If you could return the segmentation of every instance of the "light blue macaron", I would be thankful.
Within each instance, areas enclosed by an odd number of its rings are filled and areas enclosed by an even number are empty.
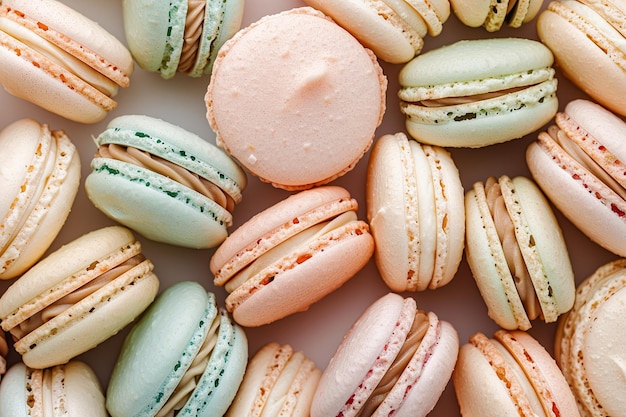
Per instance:
[[[168,79],[181,72],[193,77],[209,74],[218,51],[225,41],[233,36],[241,25],[244,6],[244,0],[199,0],[195,1],[181,0],[162,1],[152,0],[123,0],[123,19],[126,39],[132,55],[141,68],[153,72],[159,72],[163,78]]]
[[[113,119],[105,130],[95,140],[100,149],[91,162],[92,171],[85,181],[85,189],[90,200],[96,207],[109,217],[152,240],[192,248],[210,248],[218,245],[227,237],[227,228],[233,223],[232,212],[234,206],[242,200],[242,193],[246,185],[246,175],[239,165],[222,150],[201,137],[163,120],[141,115],[127,115]]]
[[[177,417],[199,417],[222,416],[231,404],[243,378],[248,358],[248,342],[243,329],[233,322],[223,308],[217,307],[214,295],[195,282],[185,281],[173,285],[160,294],[155,301],[131,330],[125,340],[108,384],[106,406],[112,417],[151,417],[168,410],[177,410]]]

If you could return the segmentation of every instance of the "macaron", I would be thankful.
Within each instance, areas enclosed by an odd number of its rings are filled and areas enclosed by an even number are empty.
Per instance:
[[[160,282],[152,271],[153,265],[141,252],[141,245],[128,229],[118,226],[110,226],[90,232],[59,248],[37,263],[11,285],[0,298],[0,317],[2,329],[11,333],[14,341],[14,348],[28,367],[40,369],[62,364],[113,336],[138,316],[154,300]]]
[[[374,240],[369,232],[368,224],[357,217],[358,202],[352,198],[347,190],[338,186],[322,186],[296,193],[256,214],[233,232],[216,250],[210,261],[210,269],[214,276],[214,285],[225,287],[229,294],[225,301],[227,310],[233,313],[234,320],[244,326],[258,326],[270,323],[294,313],[308,309],[311,305],[341,286],[366,265],[374,251]]]
[[[244,0],[177,0],[165,2],[154,0],[123,0],[123,22],[126,40],[133,57],[140,67],[151,72],[158,72],[165,79],[170,79],[177,73],[183,73],[192,77],[198,77],[209,74],[218,51],[225,41],[231,37],[240,29],[244,6]]]
[[[563,110],[556,115],[554,124],[538,134],[537,140],[528,145],[526,156],[528,167],[534,179],[557,209],[591,240],[606,249],[621,256],[626,256],[626,173],[626,154],[623,143],[626,138],[626,123],[619,117],[592,101],[578,99],[568,103]]]
[[[251,417],[276,417],[280,416],[299,417],[309,417],[309,411],[311,403],[321,372],[310,358],[303,351],[296,351],[288,344],[282,345],[272,342],[261,347],[250,360],[242,383],[235,399],[225,416],[230,417],[246,416]]]
[[[47,124],[42,124],[32,119],[19,119],[0,130],[0,165],[1,169],[0,182],[0,228],[0,279],[15,278],[23,273],[41,258],[57,236],[65,222],[69,214],[79,187],[81,172],[81,165],[77,149],[63,130],[51,130]]]
[[[0,375],[4,375],[6,373],[7,367],[6,357],[7,357],[9,351],[9,347],[8,343],[6,339],[6,334],[4,331],[0,331]]]
[[[620,1],[586,1],[565,0],[550,2],[537,18],[537,33],[541,41],[553,52],[557,68],[575,85],[589,95],[592,99],[615,113],[626,116],[626,47],[624,17],[626,6]]]
[[[555,338],[555,357],[576,398],[581,416],[616,416],[623,415],[626,405],[626,399],[622,394],[626,388],[626,383],[623,377],[623,364],[626,360],[626,338],[623,331],[623,324],[626,319],[626,259],[621,258],[609,262],[601,266],[578,286],[574,308],[560,319]]]
[[[105,397],[97,376],[90,366],[80,361],[74,360],[64,365],[60,365],[45,369],[31,369],[19,361],[11,367],[0,385],[0,416],[27,417],[61,415],[71,417],[108,417],[105,407]]]
[[[569,310],[574,302],[575,286],[574,275],[567,247],[560,227],[551,207],[539,188],[532,180],[522,176],[511,178],[503,174],[500,178],[490,177],[484,182],[476,182],[466,194],[465,200],[466,218],[466,258],[479,290],[488,309],[488,315],[502,328],[528,330],[531,326],[531,321],[540,318],[547,323],[555,322],[559,316]]]
[[[131,54],[120,41],[94,21],[56,0],[3,0],[0,9],[0,82],[9,93],[26,100],[63,117],[80,123],[95,123],[102,119],[118,105],[114,99],[120,87],[128,87],[134,64]]]
[[[95,139],[98,148],[91,162],[92,171],[85,180],[85,189],[91,202],[108,217],[155,241],[192,248],[208,248],[218,246],[227,236],[227,228],[232,225],[235,205],[240,202],[247,182],[245,172],[223,151],[197,135],[163,120],[143,115],[125,115],[111,120],[104,131]]]
[[[356,0],[339,1],[327,0],[304,0],[307,4],[325,13],[356,37],[364,45],[371,50],[381,59],[390,63],[405,63],[421,52],[424,44],[425,35],[436,36],[442,32],[444,24],[450,15],[450,2],[446,0],[376,0],[372,1]]]
[[[366,309],[349,330],[322,374],[311,407],[311,417],[340,416],[405,416],[422,417],[427,415],[434,407],[449,381],[455,365],[459,346],[457,332],[448,322],[439,320],[435,313],[418,310],[414,298],[405,298],[395,293],[388,293],[377,300]]]
[[[175,415],[197,417],[222,416],[231,403],[242,380],[248,359],[248,346],[246,336],[242,328],[233,323],[224,309],[217,306],[214,294],[207,291],[195,281],[179,281],[162,292],[135,324],[125,339],[111,375],[107,389],[106,406],[112,417],[139,417]]]
[[[385,111],[387,80],[374,54],[363,46],[348,32],[322,13],[310,7],[300,7],[264,17],[241,30],[222,47],[215,62],[205,98],[208,121],[217,135],[216,144],[223,148],[253,175],[277,187],[292,191],[305,189],[328,183],[352,170],[369,148]]]
[[[496,331],[491,339],[479,332],[470,337],[469,342],[460,348],[458,361],[452,378],[461,413],[465,417],[479,416],[490,417],[517,417],[521,416],[536,417],[576,417],[580,415],[573,394],[555,361],[545,348],[531,335],[520,330],[508,331],[501,329]]]
[[[471,27],[482,27],[488,32],[496,32],[504,27],[519,28],[523,25],[532,21],[540,11],[543,5],[543,0],[508,0],[504,1],[492,0],[450,0],[452,9],[456,17],[465,25]]]
[[[419,291],[438,288],[450,282],[454,276],[462,259],[465,239],[465,221],[464,192],[458,170],[449,152],[441,147],[419,143],[400,132],[392,135],[384,135],[375,142],[369,160],[366,181],[366,195],[367,217],[375,243],[375,259],[382,278],[391,290],[398,292],[407,291]]]
[[[552,54],[548,48],[538,41],[522,38],[490,38],[484,39],[463,40],[431,50],[416,57],[401,68],[399,75],[399,88],[400,108],[406,117],[406,128],[409,134],[420,142],[447,147],[481,147],[522,137],[537,130],[550,121],[557,111],[558,103],[556,94],[557,86]]]

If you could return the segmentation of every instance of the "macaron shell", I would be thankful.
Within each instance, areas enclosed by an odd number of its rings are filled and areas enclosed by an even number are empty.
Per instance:
[[[0,415],[4,416],[21,417],[29,417],[27,406],[29,394],[26,389],[27,369],[23,362],[17,362],[9,368],[7,372],[3,377],[0,386]]]
[[[482,26],[485,21],[488,14],[491,3],[490,0],[450,0],[451,7],[455,15],[461,22],[467,26],[475,28]]]
[[[64,393],[63,397],[58,398],[62,403],[70,416],[99,417],[106,417],[108,414],[105,408],[105,397],[97,376],[93,370],[85,363],[78,361],[72,361],[61,368],[62,370],[60,377],[58,390]]]

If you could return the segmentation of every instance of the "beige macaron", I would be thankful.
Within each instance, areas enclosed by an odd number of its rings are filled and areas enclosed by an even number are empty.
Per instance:
[[[487,32],[496,32],[504,27],[519,28],[524,24],[531,22],[541,10],[544,0],[451,0],[451,7],[456,17],[464,24],[470,27],[478,27],[482,26]]]

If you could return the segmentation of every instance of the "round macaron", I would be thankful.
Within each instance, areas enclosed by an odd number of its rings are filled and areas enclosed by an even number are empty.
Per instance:
[[[443,25],[450,15],[450,4],[448,0],[376,0],[372,1],[354,0],[335,1],[331,0],[304,0],[307,4],[325,13],[356,37],[364,45],[372,50],[380,59],[392,63],[405,63],[421,52],[424,44],[423,38],[427,35],[436,36],[442,32]]]
[[[208,248],[218,246],[227,236],[227,228],[232,225],[232,213],[236,204],[240,202],[246,185],[246,176],[243,170],[224,152],[201,137],[163,120],[141,115],[128,115],[115,118],[108,125],[106,130],[95,139],[98,149],[91,163],[92,172],[86,178],[85,189],[91,202],[109,217],[152,240],[192,248]]]
[[[327,183],[350,171],[368,150],[385,111],[387,81],[373,53],[361,45],[355,38],[325,15],[311,7],[302,7],[267,16],[241,30],[221,48],[215,63],[206,95],[207,119],[217,135],[216,141],[251,173],[264,181],[288,190],[300,190]]]
[[[255,215],[233,232],[215,252],[210,261],[210,268],[214,276],[214,284],[225,288],[230,293],[226,299],[226,308],[233,313],[235,321],[245,326],[258,326],[275,321],[293,313],[306,310],[311,305],[341,286],[367,264],[374,251],[374,242],[367,223],[357,218],[358,203],[345,189],[337,186],[322,186],[296,193]]]
[[[543,0],[507,0],[503,1],[497,0],[450,0],[452,9],[456,17],[464,24],[470,27],[482,27],[489,32],[496,32],[506,26],[513,28],[518,28],[534,19],[540,11],[543,4]]]
[[[47,124],[41,124],[31,119],[20,119],[10,124],[0,131],[0,166],[2,170],[0,177],[0,254],[0,279],[14,278],[22,274],[38,260],[50,246],[58,234],[69,214],[79,187],[81,168],[78,151],[63,130],[51,130]]]
[[[240,28],[245,0],[176,0],[167,2],[152,0],[123,0],[123,21],[126,38],[130,51],[140,67],[150,72],[159,72],[164,79],[170,79],[178,72],[194,77],[210,74],[214,60],[220,47]]]
[[[194,281],[180,281],[163,291],[127,335],[112,372],[107,391],[106,406],[112,417],[146,417],[171,415],[193,417],[223,416],[230,405],[242,380],[248,359],[248,346],[246,336],[242,328],[233,323],[224,309],[218,308],[214,295]]]
[[[556,65],[565,76],[597,102],[614,112],[626,117],[626,27],[624,23],[626,6],[622,1],[590,1],[560,0],[550,2],[545,10],[541,12],[537,20],[537,33],[540,39],[554,54]]]
[[[626,139],[626,123],[619,117],[594,102],[579,99],[570,102],[555,116],[555,124],[539,134],[537,140],[528,146],[526,156],[528,167],[534,179],[558,210],[589,238],[604,248],[621,256],[626,256],[626,157],[626,149],[623,144]]]
[[[105,408],[105,397],[97,376],[90,366],[80,361],[70,361],[69,363],[45,369],[31,369],[19,361],[11,367],[0,385],[0,415],[15,417],[34,417],[60,415],[71,417],[109,417]]]
[[[0,9],[0,82],[9,93],[33,103],[51,112],[77,122],[94,123],[103,119],[118,104],[113,98],[117,93],[119,87],[128,87],[134,64],[130,53],[122,43],[95,22],[56,0],[3,0]]]
[[[554,360],[542,345],[528,333],[517,330],[513,331],[497,330],[492,340],[480,332],[470,337],[469,342],[461,347],[456,367],[453,374],[453,381],[462,416],[507,417],[531,416],[536,417],[575,417],[579,415],[574,397],[562,373]]]
[[[527,178],[519,176],[512,179],[504,175],[498,178],[490,177],[484,182],[476,182],[471,190],[466,193],[466,258],[481,294],[487,306],[489,315],[497,324],[506,329],[517,329],[526,330],[531,327],[531,320],[539,318],[548,323],[553,322],[573,306],[575,287],[574,275],[565,241],[556,218],[547,200],[534,182]]]
[[[393,292],[419,291],[438,288],[450,282],[454,276],[462,259],[465,239],[465,220],[464,193],[459,174],[450,154],[444,148],[419,143],[410,139],[403,133],[384,135],[376,141],[370,156],[366,180],[367,216],[375,243],[375,259],[382,278]]]
[[[492,38],[486,39],[463,40],[429,51],[414,58],[401,69],[399,75],[401,110],[406,115],[406,126],[408,133],[420,142],[447,147],[480,147],[519,138],[540,128],[552,119],[558,108],[556,92],[557,87],[552,52],[540,42],[522,38]]]
[[[158,290],[159,281],[152,271],[153,265],[141,252],[141,246],[128,229],[117,226],[110,226],[90,232],[61,247],[37,263],[10,286],[0,298],[0,318],[3,330],[11,333],[15,349],[28,367],[40,369],[62,364],[113,336],[138,316],[153,300]]]
[[[626,399],[623,394],[626,389],[626,382],[623,376],[623,365],[626,361],[626,337],[623,330],[623,324],[626,319],[626,259],[621,258],[610,262],[600,267],[578,286],[574,306],[571,311],[560,319],[555,338],[555,357],[578,402],[579,409],[582,416],[622,416],[626,408]]]
[[[459,346],[457,332],[448,322],[440,321],[434,313],[418,310],[414,298],[406,298],[394,293],[388,293],[377,300],[364,311],[348,332],[324,371],[318,385],[311,408],[311,417],[341,416],[345,417],[362,416],[375,416],[422,417],[427,415],[434,407],[449,381],[455,365]]]
[[[276,343],[268,343],[260,348],[250,360],[242,383],[235,399],[225,417],[237,417],[241,416],[256,417],[277,417],[281,416],[298,417],[309,417],[309,411],[314,393],[321,374],[314,362],[301,351],[294,351],[290,345],[280,345]]]

